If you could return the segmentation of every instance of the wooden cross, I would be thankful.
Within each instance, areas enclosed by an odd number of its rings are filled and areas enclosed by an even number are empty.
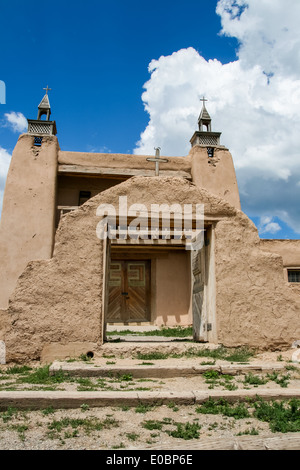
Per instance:
[[[42,89],[46,90],[46,95],[49,93],[47,92],[52,90],[52,89],[48,87],[48,84],[47,87]]]
[[[155,158],[147,158],[147,161],[154,162],[155,162],[155,176],[159,176],[159,164],[162,163],[167,163],[168,161],[168,159],[166,159],[160,158],[160,148],[158,147],[159,148],[155,148],[156,152]]]

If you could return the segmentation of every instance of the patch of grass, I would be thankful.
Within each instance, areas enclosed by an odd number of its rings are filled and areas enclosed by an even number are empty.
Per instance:
[[[193,326],[187,327],[182,327],[178,326],[176,327],[163,327],[159,329],[148,331],[133,331],[129,329],[121,331],[114,330],[112,331],[108,331],[107,334],[109,336],[124,336],[128,335],[145,336],[158,336],[169,337],[182,338],[194,335],[193,334]]]
[[[237,433],[237,436],[246,435],[259,435],[259,431],[257,430],[253,427],[250,429],[248,429],[242,432]]]
[[[12,407],[8,407],[6,411],[2,412],[1,415],[0,415],[4,423],[6,423],[12,419],[19,414],[17,409]]]
[[[142,427],[149,430],[162,430],[163,422],[162,422],[158,420],[147,420],[142,423]]]
[[[110,429],[113,427],[119,427],[119,422],[112,417],[107,417],[102,421],[95,418],[72,418],[66,417],[59,420],[54,420],[48,424],[48,428],[51,433],[52,431],[52,437],[55,436],[55,433],[59,433],[67,428],[77,429],[79,428],[83,429],[85,433],[89,435],[92,431],[100,431],[104,429]]]
[[[254,403],[255,410],[253,414],[256,418],[262,421],[269,423],[270,428],[272,432],[280,432],[284,433],[291,432],[300,432],[300,399],[293,399],[288,402],[281,401],[281,402],[273,401],[275,402],[265,402],[261,400]]]
[[[57,372],[55,375],[49,375],[49,365],[47,365],[42,367],[35,369],[34,368],[32,372],[28,371],[24,376],[21,376],[17,381],[21,383],[38,384],[42,385],[43,384],[47,385],[48,384],[55,384],[64,382],[68,380],[68,377],[62,370]]]
[[[120,444],[112,446],[112,449],[118,450],[116,449],[121,449],[125,448],[125,447],[124,443],[121,442]]]
[[[86,362],[91,362],[92,358],[86,354],[81,354],[79,357],[80,360]]]
[[[49,407],[42,410],[41,411],[43,415],[47,416],[47,415],[55,413],[55,411],[53,407],[51,406],[49,406]]]
[[[168,353],[164,353],[159,351],[153,351],[155,352],[145,353],[138,353],[137,355],[137,359],[142,360],[157,360],[166,359],[170,356]]]
[[[154,406],[153,405],[141,404],[143,403],[139,404],[135,409],[135,412],[138,413],[146,413],[152,410],[153,410]]]
[[[169,408],[176,412],[179,411],[179,407],[173,402],[169,402],[167,406],[169,407],[167,408]]]
[[[25,431],[29,430],[28,429],[28,425],[24,424],[16,424],[11,426],[11,429],[17,431],[20,439],[23,441],[25,441]]]
[[[89,405],[85,403],[83,403],[80,407],[83,412],[84,412],[90,409]]]
[[[201,427],[198,422],[197,424],[196,422],[192,423],[186,422],[188,423],[176,423],[176,428],[178,429],[171,431],[167,431],[168,434],[173,437],[176,438],[185,439],[183,440],[198,439],[199,437],[199,432],[201,428]]]
[[[126,433],[127,438],[132,441],[136,441],[139,437],[139,434],[133,433]]]
[[[279,376],[279,373],[275,371],[271,372],[273,373],[268,373],[267,376],[268,379],[275,382],[276,383],[282,387],[285,388],[288,386],[288,382],[290,379],[290,374]]]
[[[256,386],[265,384],[269,380],[265,379],[253,374],[250,371],[250,373],[246,375],[244,379],[244,383],[247,384]]]
[[[32,368],[28,366],[24,365],[25,366],[13,366],[8,368],[5,373],[8,374],[25,374],[32,370]]]
[[[210,396],[210,398],[200,406],[196,408],[196,413],[209,414],[221,414],[225,416],[232,417],[236,419],[240,419],[250,417],[250,415],[245,403],[241,403],[233,404],[229,403],[226,399],[213,400]]]

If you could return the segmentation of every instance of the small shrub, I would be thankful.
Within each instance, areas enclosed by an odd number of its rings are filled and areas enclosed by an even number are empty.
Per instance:
[[[185,439],[183,440],[198,439],[199,437],[199,431],[202,427],[197,423],[190,423],[188,422],[183,424],[181,423],[176,423],[176,425],[177,429],[172,431],[167,431],[168,434],[173,437],[176,438]]]

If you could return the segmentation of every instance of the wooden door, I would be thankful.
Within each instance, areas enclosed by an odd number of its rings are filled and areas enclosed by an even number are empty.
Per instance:
[[[205,281],[205,246],[201,250],[191,250],[192,266],[192,302],[193,324],[193,337],[195,341],[207,341],[207,330],[206,326],[207,322],[206,316],[207,314],[206,310]]]
[[[107,322],[137,322],[150,321],[150,260],[117,260],[110,263],[110,268],[108,285],[109,287],[109,300]]]

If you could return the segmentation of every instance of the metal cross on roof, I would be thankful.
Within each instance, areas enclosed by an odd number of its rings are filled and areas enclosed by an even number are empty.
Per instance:
[[[52,89],[48,87],[48,84],[47,87],[42,89],[46,90],[46,95],[49,93],[47,92],[52,90]]]
[[[205,99],[204,95],[201,99],[200,97],[200,101],[204,102],[203,103],[203,105],[205,105],[205,101],[207,101],[209,100]]]
[[[156,153],[155,158],[149,157],[151,158],[147,158],[147,161],[154,162],[155,162],[155,176],[159,176],[159,164],[162,163],[167,163],[168,161],[168,159],[166,159],[160,158],[160,148],[158,147],[159,148],[155,148]]]

